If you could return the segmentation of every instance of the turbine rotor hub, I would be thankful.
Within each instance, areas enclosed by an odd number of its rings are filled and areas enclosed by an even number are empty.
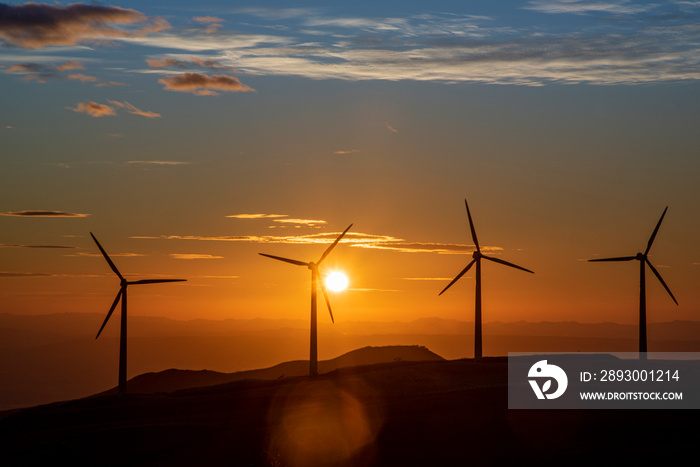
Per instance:
[[[646,259],[646,255],[645,255],[642,253],[637,253],[635,259],[636,259],[640,261],[644,261]]]
[[[474,251],[472,257],[475,259],[479,259],[483,256],[481,252],[479,251]]]

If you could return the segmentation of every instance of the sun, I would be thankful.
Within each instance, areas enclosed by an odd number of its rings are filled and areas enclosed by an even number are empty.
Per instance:
[[[339,292],[347,288],[349,282],[347,277],[344,273],[335,271],[331,273],[326,277],[325,282],[326,287],[332,291]]]

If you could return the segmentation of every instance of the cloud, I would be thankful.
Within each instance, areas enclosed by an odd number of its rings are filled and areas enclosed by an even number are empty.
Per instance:
[[[221,23],[226,21],[220,18],[211,16],[199,16],[193,18],[194,21],[207,24],[205,31],[208,34],[212,34],[223,26]]]
[[[147,118],[160,118],[161,114],[149,111],[144,111],[137,108],[128,102],[124,101],[125,102],[114,101],[108,100],[108,102],[117,107],[126,109],[129,113],[146,117]]]
[[[22,74],[27,81],[33,80],[41,83],[45,83],[47,79],[57,78],[80,79],[84,77],[89,80],[96,82],[97,78],[91,77],[81,74],[64,75],[60,72],[71,70],[81,70],[85,67],[79,62],[74,60],[70,60],[57,65],[38,63],[23,63],[10,66],[5,72],[11,74]]]
[[[72,110],[76,112],[85,113],[93,117],[99,118],[105,116],[113,116],[117,114],[114,108],[110,106],[90,101],[88,102],[78,103],[75,108],[67,107],[67,109]]]
[[[392,132],[397,133],[400,131],[394,128],[390,125],[387,123],[385,123],[386,128]]]
[[[342,150],[334,151],[334,154],[341,155],[353,154],[354,153],[361,152],[361,150],[355,149],[351,150]]]
[[[340,243],[353,247],[371,249],[378,249],[406,253],[468,254],[476,250],[474,245],[434,243],[408,242],[402,239],[390,236],[353,232],[348,232],[343,238]],[[341,232],[328,232],[318,234],[279,236],[257,236],[253,235],[241,236],[196,236],[166,235],[157,237],[147,236],[133,236],[129,238],[142,239],[156,239],[179,240],[240,242],[264,244],[331,244]],[[482,251],[493,252],[501,252],[503,248],[496,246],[481,246]]]
[[[622,14],[635,14],[648,11],[654,8],[654,5],[643,5],[625,0],[598,0],[594,1],[588,0],[531,0],[528,5],[521,8],[552,14],[564,13],[583,14],[592,12],[599,13]]]
[[[449,281],[453,278],[433,277],[408,277],[406,278],[402,278],[403,280],[414,281]]]
[[[170,256],[176,259],[190,260],[197,259],[222,259],[224,256],[218,256],[207,254],[170,254]]]
[[[22,5],[11,5],[0,3],[0,38],[13,45],[24,48],[41,48],[49,46],[75,45],[82,42],[96,43],[108,39],[138,37],[169,28],[169,24],[163,18],[150,18],[142,13],[132,9],[75,3],[66,6],[32,3],[26,3]],[[141,24],[141,26],[131,30],[124,26]]]
[[[25,248],[48,249],[73,249],[78,248],[73,246],[55,245],[30,245],[10,244],[6,244],[0,243],[0,248]]]
[[[48,273],[22,272],[0,271],[0,278],[15,278],[38,277],[51,277],[55,275]]]
[[[270,218],[274,218],[287,217],[287,215],[273,214],[237,214],[233,215],[229,215],[225,217],[230,218],[251,219]]]
[[[219,61],[211,59],[204,59],[192,56],[188,56],[186,60],[169,57],[162,57],[158,59],[145,59],[150,68],[162,69],[166,68],[189,69],[204,67],[213,70],[233,70],[234,68],[228,65],[224,65]]]
[[[96,77],[87,75],[80,73],[75,73],[77,74],[73,74],[66,76],[67,79],[76,80],[78,80],[84,83],[87,82],[94,82],[98,80]]]
[[[155,165],[164,166],[184,165],[188,165],[192,163],[187,161],[179,161],[157,160],[144,160],[142,161],[128,161],[127,164]]]
[[[237,78],[224,75],[214,75],[210,77],[207,75],[187,72],[181,75],[177,75],[163,78],[158,80],[161,84],[165,85],[165,90],[184,92],[190,92],[199,95],[219,95],[214,91],[237,92],[255,92],[255,90],[241,83]]]
[[[97,87],[102,87],[121,86],[131,86],[129,85],[121,82],[109,81],[110,82],[99,83],[94,86]]]
[[[193,17],[193,20],[197,22],[208,23],[218,23],[225,22],[225,20],[224,19],[212,16],[196,16],[198,17]]]
[[[78,103],[76,107],[65,107],[68,109],[77,112],[85,113],[93,117],[113,116],[117,115],[116,108],[124,109],[129,113],[142,116],[148,118],[160,118],[162,115],[155,112],[141,110],[126,101],[123,102],[108,100],[108,102],[113,105],[101,104],[90,101],[91,102]]]
[[[286,219],[274,219],[273,222],[288,224],[306,225],[314,227],[328,223],[324,220],[299,219],[291,218]]]
[[[0,216],[25,217],[56,217],[67,218],[65,217],[74,218],[82,218],[90,216],[90,214],[86,214],[70,213],[59,211],[33,210],[24,210],[26,211],[12,212],[4,212],[0,213]]]

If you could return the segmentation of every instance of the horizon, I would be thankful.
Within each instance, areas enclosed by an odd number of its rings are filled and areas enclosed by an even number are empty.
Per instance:
[[[467,198],[483,254],[535,271],[530,275],[489,263],[483,266],[483,322],[638,323],[639,273],[632,265],[592,264],[586,260],[636,254],[644,248],[665,206],[669,208],[648,256],[678,300],[677,307],[653,275],[647,273],[647,323],[700,320],[700,217],[698,115],[694,103],[700,92],[696,23],[700,17],[700,6],[679,2],[618,1],[434,2],[331,5],[309,0],[281,8],[267,1],[233,5],[216,0],[194,5],[183,0],[143,2],[125,0],[106,7],[75,3],[70,23],[60,24],[67,3],[30,5],[17,0],[2,4],[19,19],[37,8],[64,27],[62,36],[10,18],[0,34],[0,83],[6,91],[0,119],[0,311],[28,315],[71,312],[106,314],[120,285],[89,235],[92,231],[127,280],[183,278],[188,282],[129,288],[129,315],[178,319],[309,319],[309,273],[259,257],[261,253],[314,262],[349,223],[353,226],[321,266],[321,275],[337,269],[349,276],[349,288],[328,294],[336,321],[403,322],[432,317],[474,322],[474,269],[438,298],[438,294],[470,260],[475,248],[463,201]],[[330,324],[322,297],[318,325]]]

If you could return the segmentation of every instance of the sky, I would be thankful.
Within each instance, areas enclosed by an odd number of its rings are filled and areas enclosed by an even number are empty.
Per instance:
[[[35,314],[63,312],[106,313],[120,285],[89,235],[93,232],[126,279],[184,278],[187,282],[130,287],[128,313],[178,319],[279,318],[309,319],[309,270],[259,256],[258,252],[313,262],[348,225],[353,227],[322,264],[322,273],[343,270],[351,280],[348,290],[329,294],[336,321],[408,321],[424,317],[473,320],[474,270],[439,297],[438,293],[468,264],[474,249],[463,201],[468,200],[482,252],[535,271],[532,275],[487,261],[483,266],[483,321],[563,321],[637,323],[639,263],[588,263],[587,259],[633,255],[643,250],[665,207],[669,207],[649,256],[678,301],[677,307],[650,271],[646,272],[649,322],[700,319],[700,188],[700,2],[601,0],[312,2],[155,1],[106,3],[0,3],[0,312]],[[320,302],[319,320],[331,320]]]

